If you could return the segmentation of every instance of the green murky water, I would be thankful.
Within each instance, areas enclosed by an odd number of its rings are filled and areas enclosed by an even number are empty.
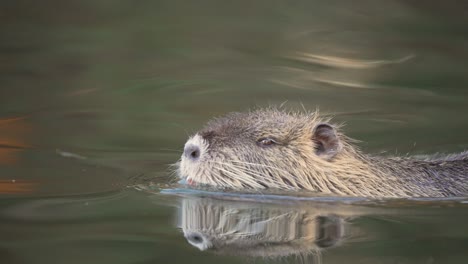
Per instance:
[[[330,201],[263,201],[210,198],[192,194],[176,195],[159,194],[160,189],[171,189],[175,180],[168,165],[178,160],[185,139],[211,117],[259,106],[286,104],[291,107],[315,109],[335,114],[337,122],[346,122],[345,131],[349,136],[364,141],[358,145],[369,153],[425,154],[437,152],[455,152],[468,149],[468,5],[457,1],[344,1],[195,1],[3,1],[0,6],[0,263],[205,263],[466,263],[468,259],[468,215],[466,200],[377,203],[350,200]]]

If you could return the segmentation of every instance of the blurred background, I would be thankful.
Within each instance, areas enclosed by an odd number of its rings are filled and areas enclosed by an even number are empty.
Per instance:
[[[95,219],[117,220],[130,229],[146,213],[154,216],[146,221],[157,224],[158,242],[174,241],[162,250],[146,251],[134,263],[156,262],[169,259],[184,241],[171,226],[171,208],[155,204],[146,195],[126,188],[137,183],[151,182],[163,187],[175,180],[168,166],[179,158],[185,140],[209,119],[233,111],[243,111],[257,107],[285,104],[289,108],[315,110],[334,115],[335,122],[345,122],[345,134],[362,141],[358,146],[369,153],[388,155],[404,155],[454,152],[468,149],[468,1],[419,1],[413,0],[333,1],[106,1],[18,1],[0,2],[0,205],[0,252],[8,263],[56,263],[48,251],[53,243],[40,240],[52,232],[35,232],[40,228],[60,223],[64,229],[56,230],[54,241],[73,241],[61,260],[74,256],[65,263],[80,263],[92,260],[103,264],[114,252],[114,244],[95,239],[96,247],[105,244],[109,251],[84,251],[73,237],[92,227]],[[76,211],[68,205],[85,204],[82,200],[99,202],[92,211]],[[70,233],[70,221],[77,226],[83,218],[87,224]],[[118,256],[108,261],[134,262]],[[189,260],[194,251],[180,256]]]

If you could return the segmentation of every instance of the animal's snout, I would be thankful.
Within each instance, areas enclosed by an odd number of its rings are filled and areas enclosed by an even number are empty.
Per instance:
[[[201,153],[200,149],[197,145],[191,144],[187,145],[186,145],[184,149],[184,156],[188,159],[193,161],[197,161],[199,158]]]

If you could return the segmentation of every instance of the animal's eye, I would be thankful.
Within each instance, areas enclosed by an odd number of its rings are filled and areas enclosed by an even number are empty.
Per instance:
[[[257,139],[257,144],[261,146],[270,146],[276,144],[277,144],[277,140],[276,142],[273,138],[262,138],[258,140]]]

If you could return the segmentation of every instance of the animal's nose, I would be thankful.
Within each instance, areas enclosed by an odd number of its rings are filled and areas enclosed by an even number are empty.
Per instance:
[[[202,244],[204,241],[204,239],[202,235],[197,233],[191,233],[186,235],[186,239],[193,244]]]
[[[200,155],[200,149],[198,146],[192,144],[185,146],[184,151],[184,153],[185,157],[193,161],[197,161],[199,159]]]

